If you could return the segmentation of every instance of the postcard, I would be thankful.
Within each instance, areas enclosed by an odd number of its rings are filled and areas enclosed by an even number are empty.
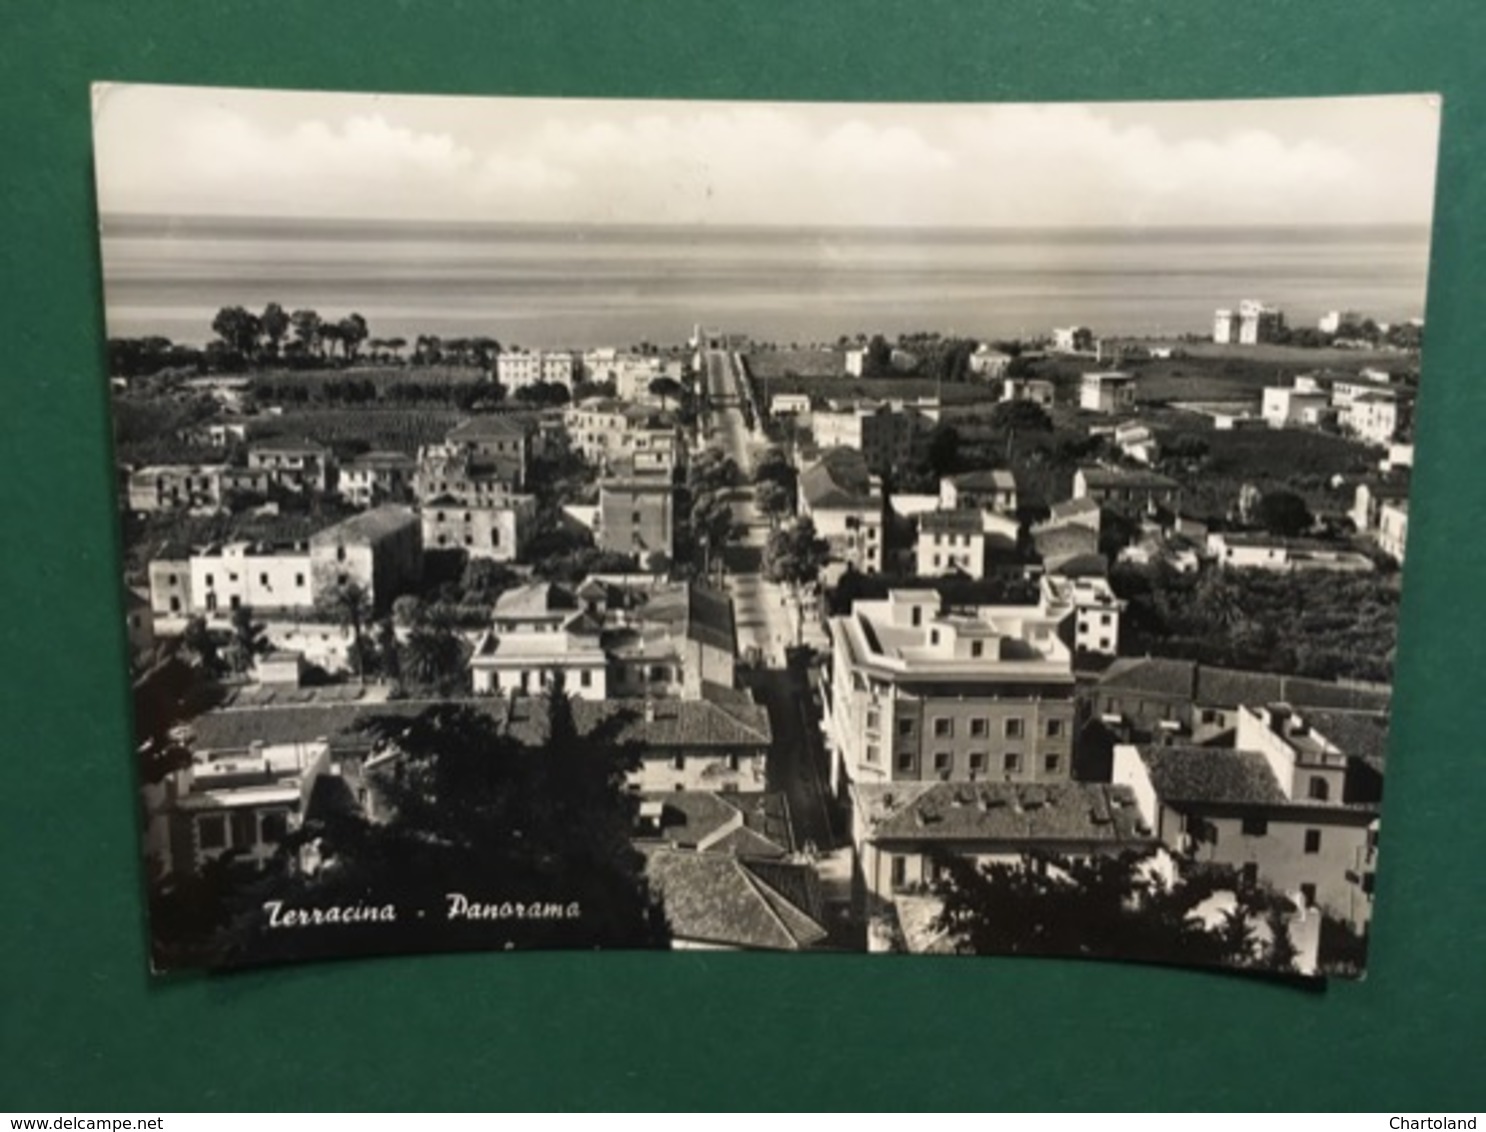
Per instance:
[[[1299,977],[1362,976],[1372,915],[1421,355],[1440,101],[1431,95],[1268,101],[1029,105],[786,104],[395,96],[101,84],[94,89],[96,171],[151,954],[155,971],[454,949],[625,948],[1076,956],[1212,966]]]

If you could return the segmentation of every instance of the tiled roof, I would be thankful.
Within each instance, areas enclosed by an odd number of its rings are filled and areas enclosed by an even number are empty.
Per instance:
[[[526,435],[529,429],[529,421],[507,414],[496,414],[475,415],[454,427],[447,435],[447,440],[451,442],[474,441],[483,439],[504,438],[514,439]]]
[[[264,451],[298,453],[306,453],[322,456],[328,455],[331,449],[320,443],[310,439],[294,437],[276,437],[254,441],[250,447],[250,451]]]
[[[1198,668],[1195,694],[1197,703],[1219,706],[1235,706],[1241,704],[1287,703],[1298,708],[1332,708],[1379,711],[1385,710],[1391,699],[1391,689],[1357,687],[1308,678],[1203,666]]]
[[[732,653],[736,650],[736,635],[732,602],[728,596],[710,588],[692,584],[687,587],[688,611],[686,632],[689,638]]]
[[[1388,720],[1386,715],[1379,713],[1331,710],[1323,708],[1309,708],[1304,711],[1303,720],[1348,755],[1365,760],[1377,766],[1383,765],[1387,754]]]
[[[1157,797],[1168,803],[1239,803],[1288,804],[1289,800],[1281,788],[1264,756],[1259,752],[1207,747],[1139,747]]]
[[[331,544],[343,542],[372,542],[410,527],[421,530],[419,516],[412,508],[390,505],[371,509],[346,519],[311,536],[312,544]]]
[[[646,794],[641,799],[660,808],[659,828],[643,833],[642,837],[660,840],[675,848],[724,853],[746,857],[781,858],[788,854],[792,838],[788,826],[786,804],[780,794],[722,794],[706,791],[681,791]]]
[[[1100,508],[1097,502],[1086,497],[1082,497],[1057,502],[1051,505],[1049,523],[1055,523],[1077,518],[1091,518],[1099,514]]]
[[[384,716],[412,716],[436,704],[431,701],[398,701],[369,703],[312,704],[216,710],[199,716],[187,725],[193,738],[192,745],[197,750],[234,750],[246,748],[256,741],[270,746],[331,740],[334,745],[353,748],[366,745],[359,728],[369,720]],[[478,709],[499,719],[504,717],[504,703],[498,700],[479,701]]]
[[[1174,490],[1180,487],[1176,481],[1156,473],[1136,470],[1109,469],[1096,467],[1083,467],[1080,471],[1087,486],[1094,488],[1124,488],[1166,490]]]
[[[972,509],[930,511],[920,517],[920,534],[982,534],[984,525],[980,512]]]
[[[812,508],[859,505],[871,501],[870,473],[864,455],[858,450],[838,447],[827,450],[817,462],[804,470],[799,478],[799,492]]]
[[[517,586],[500,594],[494,606],[495,617],[502,618],[532,617],[578,609],[578,604],[573,595],[568,589],[555,583],[536,581]]]
[[[973,490],[1015,490],[1017,486],[1014,474],[1008,469],[988,469],[963,473],[952,477],[952,481],[956,488]]]
[[[853,805],[864,819],[871,841],[934,841],[1011,843],[1121,843],[1147,840],[1139,830],[1140,817],[1133,792],[1126,786],[1074,782],[1039,784],[993,782],[945,783],[908,782],[853,785]]]
[[[724,855],[658,849],[647,855],[646,873],[650,883],[662,899],[674,935],[677,939],[743,948],[773,950],[801,950],[822,942],[827,934],[823,926],[778,889],[790,871],[809,871],[805,865],[775,865],[761,871],[756,863]]]
[[[1144,658],[1116,658],[1098,679],[1100,691],[1133,691],[1141,693],[1174,696],[1189,700],[1193,698],[1197,666],[1195,661],[1148,657]]]
[[[773,739],[767,712],[759,706],[722,707],[707,701],[665,700],[650,702],[651,718],[647,719],[645,702],[574,700],[571,707],[579,732],[585,735],[605,725],[613,727],[613,741],[620,743],[633,742],[646,749],[706,748],[743,749],[767,746]],[[543,700],[523,700],[513,707],[509,728],[522,742],[543,743],[547,733],[547,720]]]

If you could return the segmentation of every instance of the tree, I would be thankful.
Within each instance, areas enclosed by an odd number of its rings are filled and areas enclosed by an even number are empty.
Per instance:
[[[875,333],[867,343],[863,363],[863,377],[889,376],[893,373],[892,360],[892,348],[883,335]]]
[[[694,495],[699,496],[706,493],[721,493],[732,489],[742,484],[742,472],[732,457],[719,448],[709,447],[702,450],[691,462],[688,472],[688,484]]]
[[[662,375],[655,378],[648,384],[648,392],[661,400],[662,410],[666,408],[670,401],[679,401],[684,391],[683,385],[671,377]]]
[[[364,587],[359,583],[352,581],[332,587],[317,600],[316,609],[320,615],[351,630],[352,640],[348,655],[353,671],[361,682],[365,682],[367,654],[364,628],[372,613],[372,603]]]
[[[293,312],[290,318],[296,341],[301,344],[306,353],[323,357],[324,350],[321,335],[321,319],[316,311],[309,309],[301,309]]]
[[[739,528],[729,502],[718,493],[708,492],[693,499],[690,511],[690,525],[694,536],[703,548],[703,576],[710,575],[715,555],[719,555],[739,533]]]
[[[182,649],[189,660],[209,676],[219,675],[224,669],[217,642],[208,628],[204,617],[197,615],[189,619],[182,633],[181,640]]]
[[[801,609],[801,587],[816,583],[821,570],[829,560],[830,548],[827,541],[817,535],[813,520],[806,516],[790,526],[777,529],[770,534],[763,553],[763,573],[768,580],[788,587],[796,604],[796,643],[799,644],[803,629],[803,613]]]
[[[1256,507],[1254,517],[1257,523],[1272,534],[1285,537],[1293,537],[1301,534],[1311,527],[1313,519],[1303,497],[1288,491],[1274,491],[1263,494]]]
[[[1005,431],[1028,431],[1047,432],[1052,430],[1053,423],[1046,411],[1039,405],[1030,401],[1017,400],[999,402],[992,408],[990,416],[993,427]]]
[[[400,649],[393,620],[388,616],[377,622],[375,633],[375,649],[378,668],[383,677],[395,685],[400,683],[402,677]]]
[[[960,434],[953,425],[942,423],[934,428],[930,435],[927,455],[928,467],[937,479],[954,474],[960,470]]]
[[[1190,870],[1168,885],[1147,855],[1131,852],[1082,859],[1030,854],[1017,861],[980,864],[952,853],[936,857],[940,878],[934,889],[943,902],[934,927],[948,934],[955,948],[963,953],[1084,956],[1195,964],[1252,965],[1254,953],[1253,911],[1246,912],[1244,932],[1227,922],[1210,932],[1193,912],[1217,891],[1239,888],[1230,870]]]
[[[470,558],[465,565],[460,583],[463,599],[466,603],[487,604],[494,603],[499,596],[519,581],[518,575],[508,565],[486,558]]]
[[[251,668],[257,645],[257,632],[250,610],[244,606],[238,606],[231,611],[231,635],[225,655],[229,665],[234,672],[240,675],[245,673]]]
[[[268,341],[268,353],[275,358],[279,356],[283,339],[290,326],[290,317],[278,302],[269,302],[259,320],[262,330]]]
[[[370,781],[382,820],[372,820],[355,805],[322,808],[291,838],[287,853],[312,844],[325,864],[312,874],[289,874],[280,881],[276,896],[292,907],[393,906],[396,920],[313,933],[257,932],[242,942],[241,958],[261,961],[282,947],[300,957],[320,944],[335,954],[437,950],[561,947],[664,947],[670,942],[665,917],[643,878],[643,859],[630,842],[639,801],[626,789],[627,776],[639,767],[639,749],[622,735],[630,717],[618,711],[587,727],[579,727],[567,695],[558,687],[529,702],[528,727],[510,728],[495,714],[469,704],[441,703],[412,716],[393,714],[370,719],[364,727],[371,742],[389,756]],[[515,914],[517,904],[537,914]]]
[[[779,519],[790,511],[792,503],[791,493],[776,480],[765,480],[759,484],[755,491],[755,500],[760,511],[769,518],[771,525],[777,527]]]
[[[450,695],[464,690],[467,658],[465,644],[444,619],[432,616],[413,626],[403,649],[400,667],[402,676],[422,690],[442,695]]]
[[[262,332],[261,320],[241,306],[220,308],[210,327],[225,345],[249,362],[256,358],[258,351],[258,342]]]

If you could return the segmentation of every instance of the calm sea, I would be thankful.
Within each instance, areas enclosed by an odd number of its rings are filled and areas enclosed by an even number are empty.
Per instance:
[[[158,218],[106,217],[102,240],[109,335],[159,334],[184,343],[204,343],[215,311],[224,305],[310,307],[325,315],[363,314],[374,337],[490,335],[507,345],[576,347],[681,341],[695,322],[779,343],[832,341],[842,334],[930,330],[984,337],[1044,333],[1054,325],[1085,324],[1102,333],[1157,335],[1208,331],[1213,309],[1255,297],[1284,308],[1292,324],[1310,324],[1328,309],[1356,309],[1383,321],[1423,316],[1429,234],[1421,228],[1021,230],[720,229],[703,227],[607,227]]]

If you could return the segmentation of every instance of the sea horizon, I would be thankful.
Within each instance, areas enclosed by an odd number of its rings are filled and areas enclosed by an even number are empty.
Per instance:
[[[505,344],[559,348],[681,341],[698,321],[779,343],[831,342],[846,334],[932,331],[1008,339],[1047,333],[1053,325],[1088,324],[1100,333],[1163,337],[1207,332],[1215,309],[1254,297],[1281,307],[1294,325],[1310,325],[1328,310],[1354,309],[1384,322],[1422,316],[1429,227],[1415,224],[1038,226],[609,224],[114,212],[100,215],[109,335],[158,335],[192,346],[211,340],[210,319],[222,305],[308,307],[337,318],[354,310],[367,319],[374,337],[490,335]]]

